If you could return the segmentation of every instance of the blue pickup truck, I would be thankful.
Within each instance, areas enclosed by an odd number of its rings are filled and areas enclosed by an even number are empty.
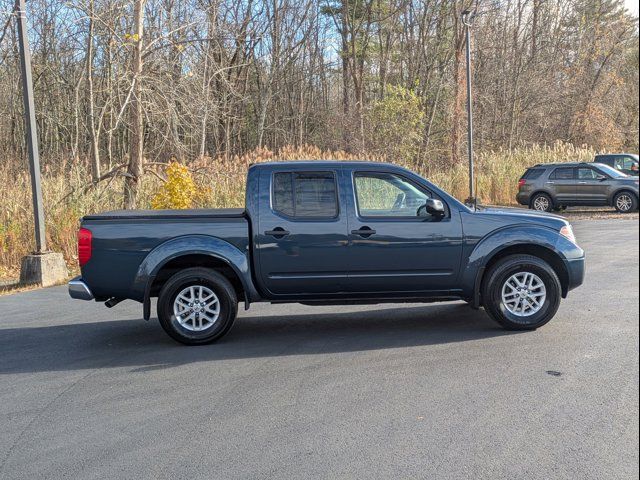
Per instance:
[[[161,326],[174,339],[188,345],[210,343],[230,331],[240,300],[247,309],[254,302],[288,302],[314,305],[465,300],[474,308],[482,307],[506,329],[534,329],[547,323],[556,313],[561,299],[582,283],[585,269],[585,253],[576,243],[570,224],[559,216],[515,209],[469,208],[428,181],[403,168],[382,163],[313,161],[256,164],[248,171],[245,209],[150,211],[115,211],[83,217],[78,236],[78,255],[82,274],[68,284],[72,298],[105,302],[108,308],[127,298],[143,303],[143,318],[151,318],[151,297],[158,297],[157,312]]]

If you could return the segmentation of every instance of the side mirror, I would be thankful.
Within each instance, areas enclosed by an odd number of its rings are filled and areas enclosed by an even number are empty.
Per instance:
[[[444,204],[439,200],[431,198],[426,200],[425,204],[418,209],[417,215],[421,217],[425,217],[429,215],[440,218],[444,217],[445,211]]]
[[[599,181],[603,181],[607,180],[608,177],[604,175],[598,175],[597,178]]]

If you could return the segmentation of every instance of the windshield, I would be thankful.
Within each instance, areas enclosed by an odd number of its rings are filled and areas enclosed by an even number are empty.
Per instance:
[[[597,167],[599,170],[613,178],[622,178],[627,177],[629,176],[624,173],[619,171],[607,165],[602,164],[598,164]]]

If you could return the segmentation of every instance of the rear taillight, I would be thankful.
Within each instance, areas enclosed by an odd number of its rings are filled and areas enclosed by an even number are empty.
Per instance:
[[[523,178],[519,180],[518,184],[518,188],[522,188],[526,183],[526,180]]]
[[[79,265],[82,266],[86,264],[90,260],[92,253],[92,233],[89,229],[81,228],[78,232],[77,239],[78,237],[78,257]]]

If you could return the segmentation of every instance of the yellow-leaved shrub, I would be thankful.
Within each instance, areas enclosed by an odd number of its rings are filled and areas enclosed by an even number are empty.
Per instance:
[[[166,169],[167,179],[165,183],[161,185],[151,201],[151,207],[154,209],[185,209],[192,208],[197,200],[198,190],[189,169],[184,165],[175,161],[171,161]]]

